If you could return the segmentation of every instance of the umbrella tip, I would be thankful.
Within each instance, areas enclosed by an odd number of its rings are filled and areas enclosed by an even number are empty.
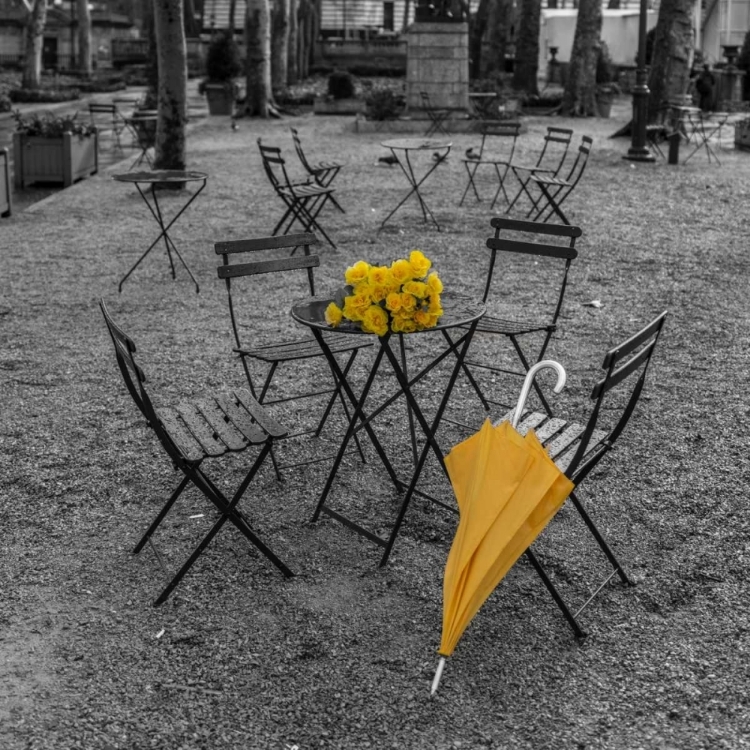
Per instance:
[[[444,667],[446,662],[445,657],[441,656],[438,663],[432,683],[431,690],[431,695],[435,694],[438,688]]]

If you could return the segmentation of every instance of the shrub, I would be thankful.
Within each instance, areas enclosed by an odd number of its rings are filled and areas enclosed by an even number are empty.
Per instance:
[[[15,103],[52,103],[76,100],[80,98],[80,92],[78,88],[58,89],[28,89],[18,88],[10,90],[9,95],[10,100]]]
[[[605,41],[600,40],[596,66],[596,76],[595,80],[597,84],[602,84],[609,83],[615,80],[616,71],[608,46]]]
[[[10,111],[12,107],[12,103],[8,95],[2,93],[0,96],[0,112],[6,112]]]
[[[207,51],[206,62],[206,77],[209,82],[222,83],[227,83],[240,74],[242,70],[238,48],[231,32],[223,31],[212,40]]]
[[[346,99],[354,97],[355,93],[354,81],[351,74],[346,71],[333,71],[328,78],[328,93],[334,100]]]
[[[15,111],[13,115],[16,122],[16,131],[21,132],[29,136],[36,136],[48,138],[56,138],[67,132],[81,137],[90,135],[96,132],[96,128],[88,123],[77,120],[77,115],[57,116],[49,113],[43,114],[33,113],[25,117],[19,111]]]
[[[388,88],[372,88],[365,96],[366,108],[366,115],[369,119],[379,121],[396,119],[401,113],[405,105],[405,100],[403,96]]]

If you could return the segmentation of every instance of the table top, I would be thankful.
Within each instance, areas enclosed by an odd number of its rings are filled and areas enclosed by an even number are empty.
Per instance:
[[[427,333],[470,324],[482,317],[485,312],[486,307],[484,303],[465,296],[450,292],[444,292],[441,296],[441,304],[444,312],[435,327],[413,333]],[[329,326],[325,319],[325,310],[333,299],[324,297],[317,297],[299,301],[292,306],[291,314],[294,320],[311,328],[327,331],[348,334],[373,335],[368,333],[364,333],[356,323],[346,320],[342,320],[341,324],[335,328]]]
[[[429,150],[450,148],[453,142],[424,138],[401,138],[383,141],[381,145],[387,148],[401,150]]]
[[[113,174],[113,179],[118,181],[136,183],[174,183],[203,180],[205,181],[208,177],[207,173],[196,171],[162,170],[154,171],[140,171],[117,174]]]

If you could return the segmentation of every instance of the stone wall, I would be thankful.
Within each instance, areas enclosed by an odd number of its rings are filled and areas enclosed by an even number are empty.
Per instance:
[[[415,22],[409,28],[407,36],[407,113],[416,114],[423,108],[419,92],[424,91],[429,94],[433,106],[452,109],[463,115],[468,109],[469,76],[468,25],[464,22]]]

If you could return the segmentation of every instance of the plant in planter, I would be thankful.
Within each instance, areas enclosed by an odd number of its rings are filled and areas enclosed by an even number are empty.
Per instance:
[[[66,188],[77,180],[96,173],[98,169],[98,136],[96,128],[71,116],[60,117],[50,114],[33,114],[24,118],[18,110],[14,114],[16,129],[13,135],[15,174],[15,186],[23,188],[35,182],[61,182]]]
[[[319,114],[357,114],[365,111],[365,102],[357,97],[353,78],[349,72],[341,70],[335,70],[328,76],[327,87],[327,95],[323,98],[317,99],[314,105],[314,113]]]
[[[597,61],[596,70],[596,99],[598,115],[606,118],[610,117],[612,104],[615,97],[620,94],[620,89],[618,85],[615,81],[615,67],[609,52],[606,42],[600,39],[600,44]]]
[[[239,90],[234,80],[242,71],[238,47],[230,31],[222,31],[210,43],[206,58],[206,77],[199,85],[199,93],[206,94],[210,115],[232,115],[235,101]]]

